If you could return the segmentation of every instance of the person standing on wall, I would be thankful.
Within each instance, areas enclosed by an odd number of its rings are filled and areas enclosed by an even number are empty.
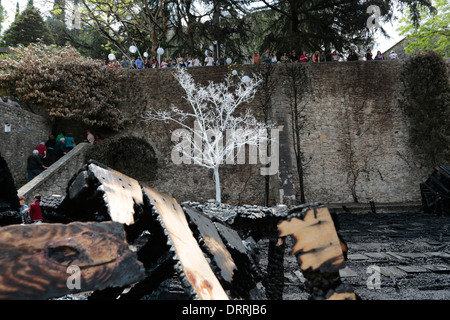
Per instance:
[[[56,141],[56,140],[53,135],[50,135],[48,139],[45,144],[47,148],[47,156],[44,162],[45,167],[46,166],[49,166],[53,164],[55,160],[54,149],[55,149]]]
[[[58,161],[62,156],[66,154],[65,139],[66,138],[61,138],[60,141],[57,142],[55,146],[55,161]]]
[[[94,136],[90,131],[89,129],[85,129],[87,130],[85,131],[87,135],[87,142],[88,142],[92,145],[93,145],[95,141],[95,137]]]
[[[72,133],[68,133],[67,137],[65,139],[65,148],[66,152],[68,152],[72,150],[75,146],[75,142]]]
[[[253,64],[259,64],[260,62],[261,57],[260,56],[258,52],[256,51],[255,51],[252,57]]]

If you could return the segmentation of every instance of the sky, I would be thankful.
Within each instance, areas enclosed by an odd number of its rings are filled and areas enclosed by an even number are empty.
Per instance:
[[[376,44],[374,48],[372,48],[372,52],[380,51],[384,52],[393,46],[402,39],[396,30],[398,26],[398,21],[394,21],[393,23],[382,23],[381,25],[387,32],[391,38],[389,39],[384,38],[378,30],[376,33]],[[2,5],[6,9],[8,16],[6,20],[3,24],[3,31],[7,29],[12,22],[14,18],[16,7],[17,0],[1,0]],[[45,3],[53,2],[50,0],[33,0],[36,7],[40,8],[42,13],[45,9]],[[21,12],[27,6],[28,0],[19,0],[19,4]],[[393,13],[398,16],[398,12],[396,11]],[[47,8],[49,7],[47,4]]]

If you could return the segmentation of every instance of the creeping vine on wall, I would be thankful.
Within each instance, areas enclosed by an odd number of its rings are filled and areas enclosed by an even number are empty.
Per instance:
[[[432,168],[438,165],[446,165],[450,164],[450,89],[448,73],[446,64],[443,58],[439,54],[432,52],[412,57],[407,63],[402,75],[404,86],[404,91],[402,105],[406,114],[411,118],[410,138],[409,142],[418,158],[417,159],[423,166]]]

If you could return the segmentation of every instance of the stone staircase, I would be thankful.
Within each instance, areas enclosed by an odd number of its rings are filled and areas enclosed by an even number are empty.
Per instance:
[[[79,143],[75,148],[65,155],[36,177],[18,189],[18,195],[24,195],[29,201],[35,194],[39,193],[43,197],[55,195],[65,195],[67,185],[72,176],[80,170],[84,163],[85,152],[92,146],[88,143]]]

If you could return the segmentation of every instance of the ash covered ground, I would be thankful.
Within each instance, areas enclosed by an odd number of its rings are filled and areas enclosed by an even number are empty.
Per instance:
[[[363,300],[450,300],[450,217],[433,215],[417,212],[400,212],[398,213],[338,213],[340,233],[349,246],[348,257],[346,267],[341,273],[342,281],[351,285],[358,296]],[[290,242],[285,253],[285,286],[282,300],[304,300],[309,298],[304,288],[296,259],[289,253]],[[379,282],[375,279],[377,270],[374,266],[379,268]],[[267,241],[262,240],[258,243],[263,247],[267,245]],[[263,260],[262,266],[266,265]]]

